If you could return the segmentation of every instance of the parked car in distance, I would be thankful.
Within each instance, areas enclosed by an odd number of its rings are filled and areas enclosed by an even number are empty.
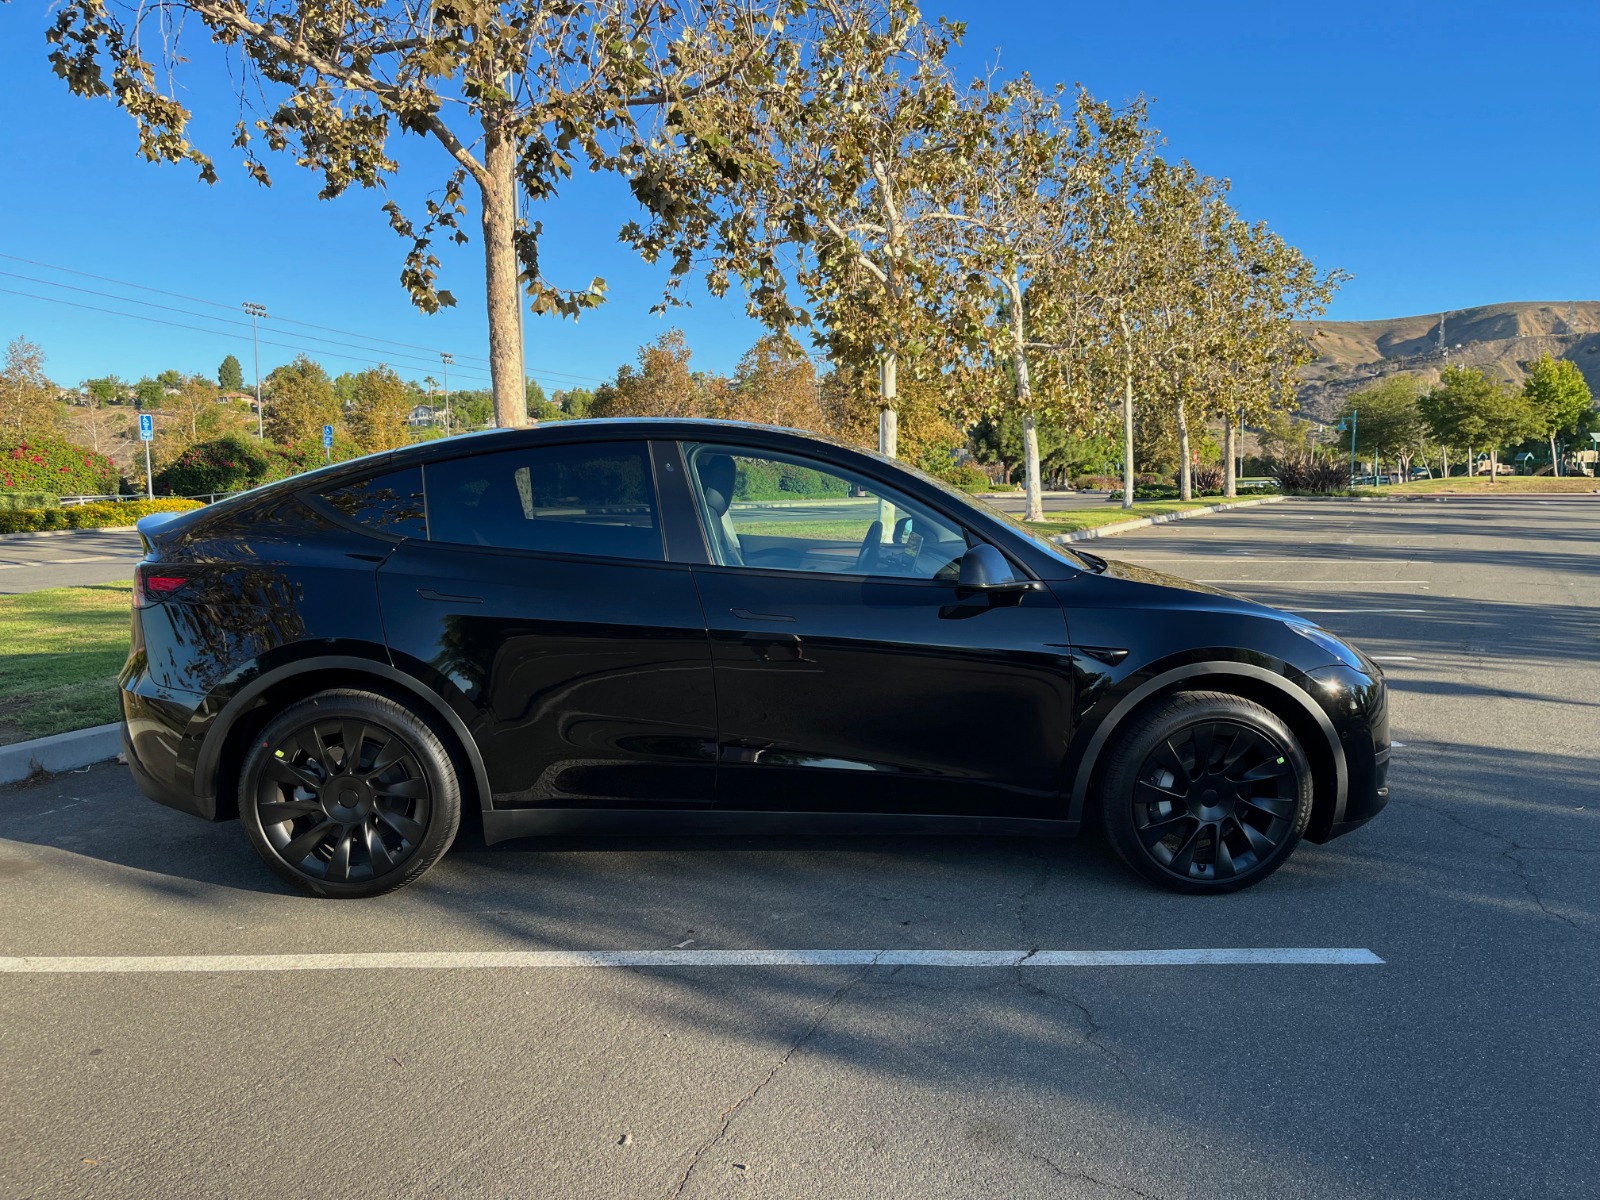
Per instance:
[[[120,679],[127,758],[142,790],[157,801],[213,821],[236,818],[268,867],[295,886],[324,897],[367,897],[413,882],[443,855],[467,817],[489,840],[572,832],[861,831],[1063,834],[1098,821],[1116,852],[1145,879],[1182,892],[1224,892],[1257,882],[1282,865],[1303,837],[1319,843],[1357,828],[1385,805],[1390,737],[1382,672],[1364,655],[1310,621],[1198,584],[1053,544],[964,494],[893,460],[793,431],[717,422],[615,419],[466,435],[336,464],[196,510],[141,520],[131,653]]]
[[[1433,479],[1433,474],[1428,466],[1416,466],[1411,469],[1409,478],[1413,481]]]

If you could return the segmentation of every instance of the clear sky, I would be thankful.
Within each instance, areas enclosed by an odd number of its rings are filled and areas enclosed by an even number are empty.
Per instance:
[[[1597,299],[1600,286],[1600,2],[1213,2],[1079,3],[1075,0],[948,0],[940,11],[969,25],[960,63],[973,71],[998,54],[1001,68],[1084,85],[1112,101],[1146,94],[1169,153],[1234,182],[1234,203],[1248,219],[1264,219],[1323,266],[1353,272],[1329,317],[1362,320],[1513,300]],[[208,48],[191,42],[197,135],[218,161],[223,181],[208,189],[185,167],[151,167],[135,157],[132,122],[108,103],[73,99],[46,64],[44,4],[0,4],[0,256],[0,342],[21,333],[45,346],[51,376],[66,383],[109,372],[135,377],[169,368],[209,374],[232,351],[251,375],[249,327],[196,319],[196,313],[237,321],[240,300],[264,304],[262,371],[305,349],[335,373],[386,360],[411,378],[425,374],[440,348],[457,356],[451,386],[487,386],[481,268],[476,246],[440,253],[459,307],[432,318],[415,313],[397,282],[403,249],[378,210],[384,196],[354,191],[334,203],[316,199],[316,178],[282,158],[269,162],[277,185],[266,191],[244,177],[227,142],[234,113]],[[610,303],[576,322],[527,317],[528,369],[550,389],[601,380],[670,323],[684,327],[700,367],[728,371],[759,332],[737,302],[693,293],[693,308],[651,316],[661,280],[614,240],[630,206],[614,183],[581,177],[541,213],[545,274],[566,285],[606,277]],[[442,150],[410,138],[392,194],[410,211],[447,173]],[[202,332],[19,296],[18,291],[213,330]],[[50,270],[39,262],[189,296],[182,300]]]

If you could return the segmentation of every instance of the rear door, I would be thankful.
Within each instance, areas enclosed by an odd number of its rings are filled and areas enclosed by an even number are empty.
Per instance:
[[[715,771],[715,708],[707,637],[691,570],[666,560],[648,442],[541,443],[426,464],[426,538],[403,542],[378,571],[387,640],[395,663],[448,697],[468,724],[484,758],[496,807],[697,807],[711,803]]]

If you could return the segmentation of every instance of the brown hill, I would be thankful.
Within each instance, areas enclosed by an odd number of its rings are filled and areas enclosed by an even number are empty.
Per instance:
[[[1299,400],[1307,414],[1325,420],[1334,413],[1347,393],[1398,371],[1415,373],[1432,382],[1447,363],[1480,367],[1492,376],[1520,384],[1528,364],[1546,352],[1575,362],[1596,394],[1600,396],[1600,301],[1526,302],[1484,306],[1445,313],[1362,322],[1313,322],[1313,338],[1320,357],[1303,371]]]

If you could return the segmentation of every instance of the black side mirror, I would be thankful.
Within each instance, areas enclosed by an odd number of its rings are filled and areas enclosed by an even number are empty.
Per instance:
[[[959,589],[976,591],[1017,590],[1027,586],[1026,581],[1019,578],[1008,560],[993,545],[979,544],[968,549],[961,559],[957,585]]]

